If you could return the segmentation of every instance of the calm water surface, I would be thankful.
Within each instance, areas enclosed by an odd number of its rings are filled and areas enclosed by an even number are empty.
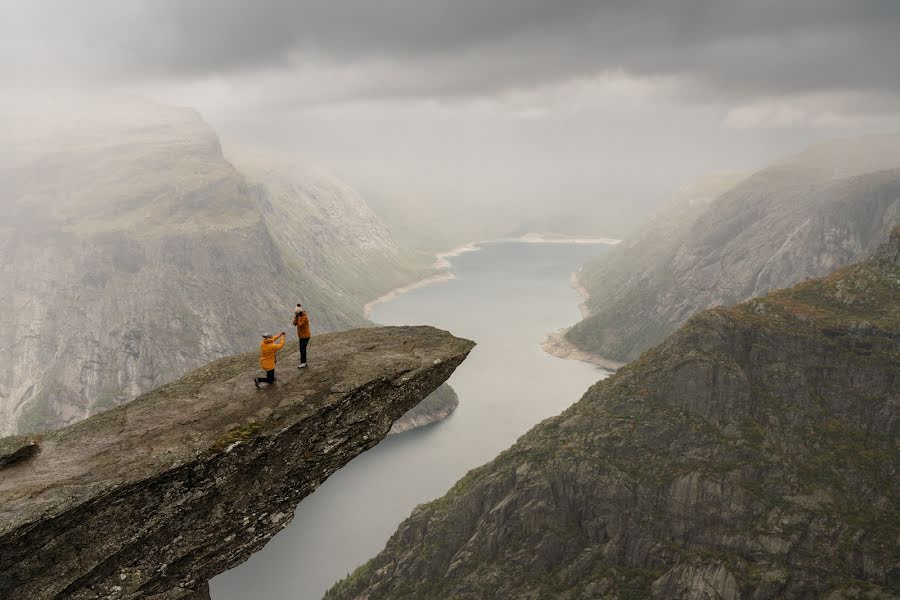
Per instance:
[[[333,583],[382,550],[388,538],[416,505],[441,496],[467,471],[489,461],[539,421],[557,414],[577,400],[590,385],[607,373],[586,363],[558,359],[543,352],[539,345],[548,332],[579,321],[578,298],[569,281],[571,273],[586,261],[604,251],[606,246],[579,244],[532,244],[517,242],[482,243],[477,249],[451,259],[455,279],[418,289],[375,307],[371,319],[384,325],[431,324],[479,343],[449,381],[460,397],[460,406],[451,417],[437,424],[389,438],[336,473],[299,505],[294,522],[247,562],[211,581],[213,600],[318,600]]]

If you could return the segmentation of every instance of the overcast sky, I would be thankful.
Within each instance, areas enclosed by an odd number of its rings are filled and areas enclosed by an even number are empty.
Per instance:
[[[406,0],[304,1],[172,0],[0,1],[0,73],[6,96],[72,88],[105,93],[129,92],[172,103],[196,107],[221,133],[226,144],[265,147],[322,164],[356,185],[376,202],[426,206],[498,204],[602,206],[611,198],[648,202],[690,176],[718,169],[752,169],[779,154],[827,137],[900,129],[900,0]]]

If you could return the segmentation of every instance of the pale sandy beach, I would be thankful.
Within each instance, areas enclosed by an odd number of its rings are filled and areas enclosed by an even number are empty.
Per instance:
[[[587,352],[578,348],[565,339],[565,334],[569,328],[563,328],[547,335],[540,347],[547,353],[556,357],[571,360],[576,360],[593,364],[608,370],[614,371],[626,364],[607,359],[601,356]]]
[[[549,333],[541,344],[541,348],[547,353],[560,358],[583,361],[611,370],[616,370],[625,364],[614,361],[578,348],[566,339],[565,334],[572,327],[568,327]],[[588,292],[581,284],[579,280],[580,269],[571,275],[570,281],[572,288],[576,290],[582,300],[578,305],[582,318],[590,317],[590,311],[587,303],[589,296]]]
[[[576,244],[595,244],[616,245],[621,243],[621,239],[600,237],[596,238],[586,238],[568,237],[547,233],[528,233],[518,238],[510,238],[514,240],[529,243],[553,243]]]

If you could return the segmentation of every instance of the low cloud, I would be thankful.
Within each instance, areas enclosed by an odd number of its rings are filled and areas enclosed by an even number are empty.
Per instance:
[[[100,0],[86,4],[33,0],[6,4],[2,33],[3,69],[20,77],[35,76],[35,68],[55,75],[128,82],[163,79],[192,80],[234,76],[263,69],[300,75],[313,71],[339,76],[342,70],[354,78],[346,91],[361,97],[486,95],[502,90],[533,87],[618,69],[637,76],[680,76],[720,95],[759,97],[854,89],[896,93],[900,90],[900,46],[895,39],[900,27],[900,3],[893,0],[726,0],[454,0],[309,1],[241,0]],[[392,64],[390,73],[378,66]]]
[[[95,95],[125,93],[198,109],[222,137],[225,146],[254,146],[316,162],[359,187],[373,203],[396,214],[467,219],[493,205],[500,216],[528,210],[536,223],[544,214],[591,215],[600,223],[621,224],[694,175],[723,169],[752,170],[822,138],[900,129],[900,3],[896,0],[321,0],[94,0],[86,2],[0,0],[0,73],[6,89],[0,103],[37,107],[74,88]]]

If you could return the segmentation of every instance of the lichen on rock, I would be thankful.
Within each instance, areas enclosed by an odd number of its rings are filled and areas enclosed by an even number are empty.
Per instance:
[[[0,469],[6,466],[31,457],[37,452],[38,448],[36,438],[31,435],[16,435],[3,438],[0,438]]]

